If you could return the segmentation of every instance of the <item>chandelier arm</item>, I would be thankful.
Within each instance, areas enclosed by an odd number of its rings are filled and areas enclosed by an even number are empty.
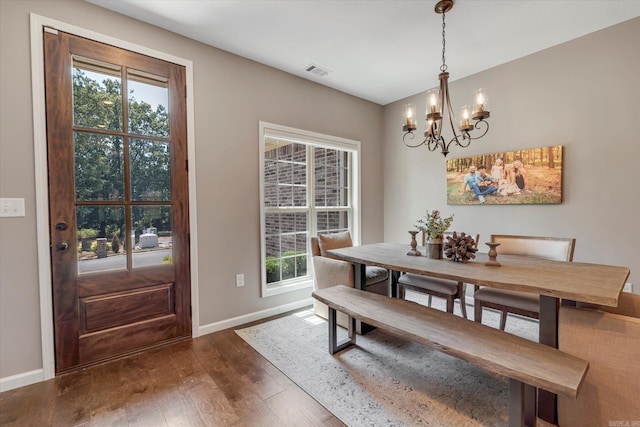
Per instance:
[[[461,144],[458,138],[458,133],[457,135],[455,124],[454,126],[455,118],[450,99],[448,88],[448,82],[449,81],[445,80],[445,96],[448,113],[448,117],[450,126],[453,134],[453,137],[446,145],[447,152],[450,145],[454,140],[457,146],[465,147],[469,145],[468,143],[465,145]]]
[[[484,127],[484,131],[480,134],[478,136],[474,136],[472,137],[469,133],[468,136],[469,140],[476,140],[481,138],[487,134],[489,129],[489,123],[483,119],[481,119],[475,123],[474,126],[475,129],[480,130]],[[481,124],[484,126],[479,126]]]
[[[403,141],[406,146],[410,148],[414,148],[419,147],[426,144],[426,137],[421,143],[417,144],[411,144],[407,142],[407,137],[409,136],[408,140],[412,140],[416,137],[415,136],[413,132],[406,132],[403,137]]]
[[[446,156],[447,153],[448,155],[448,144],[446,144],[444,138],[442,137],[438,137],[440,138],[428,138],[427,144],[427,148],[432,152],[439,148],[440,148],[442,153]]]
[[[473,138],[471,138],[468,132],[464,131],[460,135],[456,134],[452,137],[450,141],[448,142],[447,147],[454,142],[456,143],[456,145],[462,148],[465,148],[469,146]],[[465,145],[464,141],[467,141]],[[459,142],[462,140],[463,142]]]
[[[444,119],[444,112],[445,100],[447,99],[446,95],[448,92],[448,86],[447,81],[448,77],[448,73],[443,71],[439,76],[439,100],[440,106],[442,113],[439,120],[434,121],[436,131],[434,134],[434,138],[438,140],[442,140],[442,134]]]

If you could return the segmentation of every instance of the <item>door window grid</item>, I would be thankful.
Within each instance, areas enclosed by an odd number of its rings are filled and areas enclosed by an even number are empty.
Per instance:
[[[162,77],[90,59],[73,56],[73,103],[76,189],[78,273],[124,269],[173,262],[171,220],[170,167],[171,163],[167,79]],[[121,219],[113,220],[112,209],[124,211]],[[129,94],[123,105],[122,92]],[[157,251],[157,256],[152,256],[148,251]]]

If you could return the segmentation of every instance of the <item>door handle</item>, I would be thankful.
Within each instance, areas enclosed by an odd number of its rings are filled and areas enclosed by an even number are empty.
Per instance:
[[[58,243],[57,248],[62,251],[66,250],[70,247],[69,246],[68,242],[64,241],[61,241],[63,242]]]

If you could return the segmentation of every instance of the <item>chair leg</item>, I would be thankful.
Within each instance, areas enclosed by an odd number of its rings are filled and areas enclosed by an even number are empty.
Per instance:
[[[465,319],[468,319],[467,314],[465,296],[464,298],[464,294],[459,300],[460,300],[460,305],[462,314]]]
[[[504,331],[505,330],[507,314],[506,311],[502,311],[501,313],[500,322],[500,330]]]
[[[432,295],[428,295],[428,307],[431,307],[432,303]]]
[[[482,323],[482,307],[478,301],[475,301],[474,306],[474,321],[480,323]]]
[[[453,296],[449,296],[446,300],[446,311],[449,313],[453,313],[454,307],[454,298]]]
[[[466,284],[462,283],[459,283],[459,291],[458,293],[460,302],[461,310],[462,313],[464,318],[467,319],[466,302]]]
[[[397,286],[397,291],[399,300],[400,299],[405,299],[405,288],[402,284],[398,283]]]

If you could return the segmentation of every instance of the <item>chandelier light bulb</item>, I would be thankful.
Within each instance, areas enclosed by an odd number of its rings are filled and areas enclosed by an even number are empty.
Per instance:
[[[439,90],[437,89],[431,89],[427,94],[427,101],[428,107],[427,114],[431,114],[440,112],[439,105]]]
[[[470,122],[471,111],[471,107],[468,105],[466,105],[462,107],[461,111],[460,130],[463,131],[468,131],[473,129],[473,125]]]
[[[404,106],[403,115],[403,130],[407,131],[416,129],[416,108],[415,104],[408,103]]]
[[[488,102],[486,90],[482,88],[479,88],[481,89],[477,89],[474,93],[475,103],[475,112],[482,112],[486,110],[487,108],[487,100]]]

